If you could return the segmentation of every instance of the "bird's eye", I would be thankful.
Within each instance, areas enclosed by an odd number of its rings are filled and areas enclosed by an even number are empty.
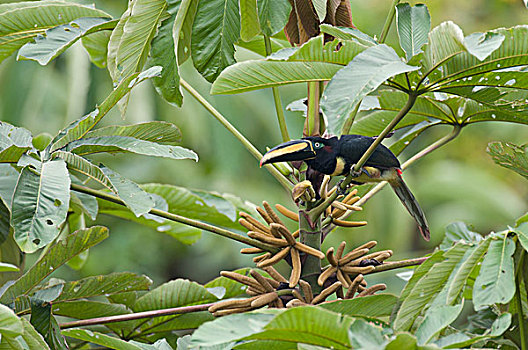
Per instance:
[[[319,148],[323,145],[322,144],[318,142],[317,141],[314,145],[314,147],[318,149]]]

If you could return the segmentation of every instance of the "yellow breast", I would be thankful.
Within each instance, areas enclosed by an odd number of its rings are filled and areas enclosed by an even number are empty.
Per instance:
[[[336,162],[336,167],[333,173],[329,175],[333,176],[337,176],[342,174],[345,168],[345,164],[346,164],[345,160],[341,157],[337,157]]]

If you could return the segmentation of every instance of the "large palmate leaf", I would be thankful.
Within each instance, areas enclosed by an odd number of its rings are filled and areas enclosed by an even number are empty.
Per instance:
[[[387,79],[394,75],[419,69],[420,68],[405,64],[392,48],[383,44],[371,47],[360,53],[343,69],[334,76],[328,85],[323,94],[321,102],[321,106],[327,122],[327,129],[330,134],[340,135],[344,124],[350,114],[366,95],[378,88]]]
[[[431,23],[430,16],[426,4],[418,4],[412,8],[408,3],[398,4],[396,15],[397,29],[400,45],[406,54],[407,60],[409,60],[414,56],[421,52],[421,48],[427,41]]]
[[[512,170],[528,179],[528,145],[519,146],[511,143],[495,142],[488,143],[487,151],[496,163],[504,167]]]
[[[14,191],[16,184],[18,180],[19,174],[10,164],[0,164],[0,200],[4,203],[5,207],[11,210],[11,204]]]
[[[69,329],[62,332],[65,336],[95,344],[100,345],[106,348],[114,349],[119,350],[144,350],[141,346],[133,344],[132,342],[128,342],[115,337],[110,336],[103,333],[77,328],[73,329]]]
[[[57,321],[51,312],[51,304],[34,298],[31,303],[31,313],[30,322],[33,326],[44,338],[52,350],[68,350],[68,347],[64,338],[61,333],[60,328]]]
[[[492,77],[501,76],[501,71],[509,68],[523,66],[528,64],[528,44],[525,39],[528,32],[528,26],[518,26],[507,29],[498,29],[485,33],[475,33],[465,38],[460,28],[451,22],[445,22],[433,29],[429,36],[429,41],[424,50],[424,71],[428,73],[428,90],[435,89],[457,83],[462,86],[464,81],[470,85],[476,85],[476,81],[482,78],[481,84],[485,79],[484,74],[493,71],[500,71]],[[490,83],[489,86],[505,86],[509,80],[503,81],[499,79],[496,84]],[[525,82],[516,86],[526,86]]]
[[[173,145],[181,142],[181,132],[177,126],[171,123],[162,121],[152,121],[150,122],[146,122],[123,126],[109,126],[96,129],[91,131],[86,134],[86,138],[90,138],[104,136],[121,136],[132,137],[140,140],[154,142],[161,144]]]
[[[196,10],[196,14],[192,29],[191,51],[194,65],[204,78],[211,82],[214,81],[223,69],[235,63],[234,54],[235,51],[234,44],[238,41],[240,33],[240,20],[238,0],[210,0],[208,1],[200,1]]]
[[[264,35],[271,36],[281,31],[285,26],[292,8],[288,0],[257,0],[258,14],[260,29]]]
[[[419,344],[426,344],[436,335],[454,321],[462,311],[463,303],[456,305],[443,305],[432,307],[427,311],[422,322],[416,330],[416,336]]]
[[[167,14],[166,9],[168,3],[164,0],[134,0],[129,3],[127,11],[122,15],[116,28],[112,33],[109,44],[108,63],[108,68],[114,82],[119,82],[124,78],[141,71],[147,59],[150,49],[151,42],[156,33],[160,22]]]
[[[76,19],[83,17],[99,17],[110,18],[111,16],[104,12],[95,8],[74,3],[59,1],[53,1],[39,2],[29,1],[10,4],[6,4],[0,5],[0,62],[9,56],[15,51],[28,42],[32,41],[37,35],[42,34],[48,29],[54,27],[67,24]]]
[[[143,81],[152,77],[159,76],[161,68],[159,67],[153,67],[141,73],[135,73],[123,79],[120,83],[104,101],[91,113],[73,122],[59,133],[53,140],[46,150],[50,153],[65,147],[68,143],[83,137],[94,128],[97,123],[102,119],[117,102],[127,94],[136,86]]]
[[[263,35],[258,35],[247,42],[240,40],[236,43],[236,46],[246,49],[259,55],[264,57],[267,56]],[[291,48],[289,42],[281,37],[270,37],[271,51],[274,52],[287,48]]]
[[[16,163],[24,153],[32,147],[32,136],[30,132],[23,128],[15,127],[4,122],[0,122],[0,163]]]
[[[108,30],[104,31],[100,31],[96,32],[84,37],[82,37],[81,41],[83,46],[89,55],[91,62],[95,64],[98,68],[106,68],[107,63],[108,43],[111,35],[111,31]]]
[[[335,27],[331,25],[327,24],[321,24],[320,27],[321,32],[328,34],[336,38],[347,40],[355,41],[367,46],[373,46],[379,44],[375,39],[368,35],[355,28],[341,27]]]
[[[15,337],[23,333],[23,325],[22,321],[11,309],[4,305],[0,304],[0,340],[4,336]]]
[[[62,25],[49,29],[42,35],[35,38],[35,42],[28,42],[18,51],[17,60],[25,59],[37,61],[40,65],[45,65],[58,56],[82,37],[99,31],[113,29],[117,21],[110,21],[106,18],[90,17],[83,17],[64,25]]]
[[[248,41],[255,37],[260,32],[260,28],[259,19],[257,13],[257,0],[239,0],[240,12],[240,38],[244,41]]]
[[[112,153],[119,152],[127,152],[157,157],[163,157],[173,159],[193,159],[198,162],[198,156],[193,151],[179,146],[165,145],[126,136],[101,136],[97,137],[86,137],[69,143],[63,150],[74,153],[81,156],[95,153],[104,152]]]
[[[63,159],[67,163],[68,169],[78,172],[96,181],[100,184],[111,190],[115,190],[114,189],[108,178],[101,169],[101,168],[93,164],[86,159],[70,152],[58,151],[53,152],[53,157],[57,157]]]
[[[26,252],[33,252],[51,242],[59,234],[62,224],[66,219],[70,197],[70,180],[65,161],[58,159],[42,163],[38,171],[28,167],[23,168],[13,195],[11,223],[14,229],[14,237],[21,249]]]
[[[160,95],[168,102],[180,106],[184,100],[179,87],[179,73],[173,37],[173,29],[178,10],[181,0],[168,0],[167,13],[171,16],[162,21],[157,34],[152,41],[151,56],[149,65],[154,66],[159,66],[163,67],[160,77],[153,78],[153,84]]]
[[[473,302],[475,310],[477,311],[493,304],[505,304],[511,300],[516,290],[514,276],[514,269],[512,256],[515,250],[515,243],[507,234],[503,233],[491,238],[491,242],[487,253],[482,263],[479,274],[475,282],[473,289]]]
[[[26,273],[6,289],[0,298],[0,302],[7,304],[12,302],[17,296],[30,293],[35,287],[54,271],[73,257],[108,237],[108,231],[105,227],[95,226],[90,228],[79,230],[72,234],[68,235],[66,239],[59,241],[50,248],[45,255],[38,260]]]
[[[311,39],[299,48],[292,48],[284,49],[263,60],[255,60],[245,61],[229,67],[222,72],[211,88],[211,93],[216,94],[237,93],[279,85],[311,81],[319,81],[330,80],[336,72],[349,62],[359,53],[368,47],[353,41],[341,41],[337,40],[324,44],[324,38],[320,36]]]
[[[463,243],[459,243],[444,253],[445,260],[435,264],[418,280],[414,279],[414,283],[411,288],[405,288],[401,298],[403,301],[398,311],[394,320],[394,328],[397,330],[406,330],[410,329],[416,319],[431,300],[441,291],[452,272],[463,257],[469,246]]]
[[[338,313],[355,317],[367,317],[369,318],[384,317],[390,316],[393,309],[396,304],[398,299],[395,295],[389,294],[378,294],[360,298],[356,298],[348,300],[337,300],[332,302],[320,304],[320,307]]]

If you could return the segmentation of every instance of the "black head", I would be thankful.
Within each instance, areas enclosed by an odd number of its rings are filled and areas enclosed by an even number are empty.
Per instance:
[[[305,161],[309,166],[318,171],[326,174],[330,174],[335,170],[336,164],[336,158],[338,143],[338,137],[333,137],[328,139],[314,136],[304,138],[300,140],[288,141],[273,148],[265,154],[261,161],[261,166],[270,163],[288,161]]]

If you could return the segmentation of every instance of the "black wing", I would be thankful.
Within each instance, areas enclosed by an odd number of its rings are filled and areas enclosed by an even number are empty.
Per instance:
[[[343,135],[340,139],[339,146],[340,146],[338,154],[346,159],[351,165],[357,163],[361,157],[368,148],[374,142],[375,138],[358,135]],[[400,168],[400,163],[396,157],[388,148],[381,144],[380,144],[364,165],[376,167],[383,169],[395,167]]]

